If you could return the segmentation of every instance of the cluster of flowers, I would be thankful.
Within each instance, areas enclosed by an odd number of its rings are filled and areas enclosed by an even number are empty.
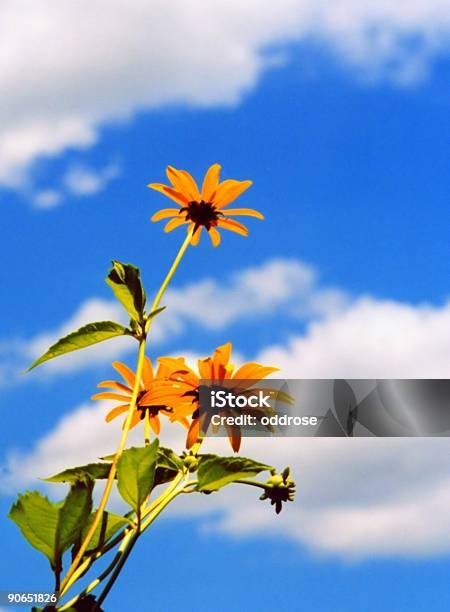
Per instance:
[[[201,380],[206,380],[214,385],[220,385],[226,380],[261,380],[279,369],[272,367],[264,366],[254,362],[247,363],[236,369],[230,362],[232,347],[231,342],[217,347],[212,356],[198,361],[198,372],[187,366],[184,358],[160,357],[155,371],[151,361],[146,357],[135,407],[130,427],[134,427],[147,416],[151,428],[155,435],[159,435],[161,425],[159,416],[163,415],[173,422],[177,422],[188,429],[186,446],[189,450],[199,439],[201,426],[200,421],[199,385]],[[121,402],[106,415],[106,421],[108,422],[120,415],[128,412],[135,382],[135,373],[127,366],[120,362],[113,362],[113,366],[122,377],[124,382],[109,380],[99,383],[98,388],[111,389],[92,396],[93,400],[113,400]],[[226,425],[229,439],[234,452],[238,452],[241,444],[241,429],[235,425]]]
[[[187,366],[184,358],[160,357],[156,370],[150,360],[145,358],[142,377],[130,427],[134,427],[141,421],[148,417],[150,427],[157,436],[160,431],[160,414],[168,417],[170,421],[180,423],[188,429],[186,445],[189,450],[198,440],[200,433],[199,404],[199,380],[207,380],[219,385],[227,378],[261,380],[278,369],[265,367],[255,363],[246,364],[236,370],[229,362],[232,348],[231,342],[217,348],[212,356],[198,361],[198,373]],[[247,237],[248,229],[230,216],[250,216],[264,220],[263,214],[248,208],[231,209],[227,206],[252,185],[252,180],[241,181],[230,179],[220,182],[221,165],[215,163],[206,171],[201,190],[194,179],[187,171],[168,166],[167,176],[171,184],[151,183],[149,187],[162,193],[176,203],[179,207],[162,209],[153,215],[152,220],[170,219],[165,226],[165,231],[169,232],[183,225],[191,237],[190,243],[195,246],[199,243],[200,236],[203,229],[208,233],[214,246],[220,245],[220,235],[217,228],[226,229]],[[135,375],[124,363],[114,362],[113,366],[123,378],[124,382],[106,381],[100,383],[99,387],[113,390],[94,395],[93,400],[116,400],[121,403],[108,413],[105,420],[109,421],[122,414],[128,412],[135,382]],[[241,432],[238,426],[226,426],[233,451],[238,452],[241,444]]]

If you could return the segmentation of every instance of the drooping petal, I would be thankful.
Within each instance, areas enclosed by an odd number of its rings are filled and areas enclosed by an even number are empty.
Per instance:
[[[219,182],[219,177],[221,169],[220,165],[216,163],[210,166],[204,178],[202,189],[202,199],[206,202],[210,202],[218,186]]]
[[[240,223],[232,219],[224,218],[220,218],[217,223],[219,227],[232,231],[241,235],[247,237],[249,233],[247,227]]]
[[[240,448],[242,436],[240,427],[236,425],[225,425],[228,433],[228,437],[231,445],[234,452],[238,452]]]
[[[209,234],[213,245],[214,247],[218,247],[220,245],[221,239],[220,233],[213,227],[212,226],[209,230]]]
[[[199,436],[199,419],[194,419],[191,424],[187,435],[186,444],[186,448],[189,449],[194,445],[197,440]]]
[[[127,411],[129,407],[129,405],[128,404],[124,404],[116,407],[109,412],[106,416],[105,418],[106,422],[109,422],[121,414]]]
[[[198,246],[201,234],[203,228],[201,225],[195,232],[192,237],[190,244],[193,246]],[[188,232],[190,231],[193,226],[192,222],[188,228]]]
[[[264,216],[259,212],[253,209],[246,208],[228,209],[228,207],[224,213],[224,215],[231,216],[251,216],[259,219],[264,220]]]
[[[127,366],[121,362],[116,361],[111,364],[117,372],[121,375],[131,388],[134,388],[135,380],[135,375],[133,371]]]
[[[157,183],[153,183],[148,185],[148,187],[160,192],[167,197],[168,197],[177,203],[181,206],[185,206],[189,201],[184,194],[176,190],[169,186],[163,184]]]
[[[158,416],[159,415],[151,415],[149,418],[149,423],[151,428],[155,434],[155,435],[159,435],[161,427],[160,420]]]
[[[182,417],[178,419],[177,420],[187,429],[189,429],[189,422],[187,418],[183,417]]]
[[[176,218],[172,219],[165,225],[164,230],[167,233],[186,223],[187,223],[185,217],[181,217],[179,216]]]
[[[130,429],[134,428],[140,421],[141,419],[141,412],[137,410],[135,410],[132,417],[130,425]]]
[[[151,221],[155,222],[166,218],[173,217],[177,217],[179,213],[179,209],[169,208],[165,208],[167,209],[162,209],[158,211],[152,216]]]
[[[214,200],[213,202],[217,209],[221,209],[233,201],[252,185],[252,181],[238,181],[231,179],[223,181],[218,187],[214,196]]]

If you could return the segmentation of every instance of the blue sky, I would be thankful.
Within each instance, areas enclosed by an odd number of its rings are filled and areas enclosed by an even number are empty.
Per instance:
[[[180,231],[167,235],[148,218],[165,204],[163,197],[145,187],[148,182],[162,181],[166,164],[188,169],[199,180],[210,163],[221,162],[224,178],[251,179],[255,182],[239,203],[264,212],[266,221],[251,220],[248,240],[224,231],[221,248],[214,250],[204,236],[198,249],[190,249],[175,279],[173,301],[187,306],[179,329],[164,332],[150,356],[182,350],[203,356],[229,338],[241,357],[277,360],[286,376],[446,376],[445,356],[449,356],[448,257],[450,124],[448,84],[450,61],[448,38],[435,58],[429,49],[419,69],[405,82],[403,75],[411,57],[418,63],[415,47],[395,49],[375,66],[362,55],[355,65],[336,48],[295,37],[291,31],[259,45],[283,54],[284,62],[266,66],[217,100],[205,86],[205,105],[184,93],[145,105],[144,101],[95,123],[96,139],[90,144],[65,141],[48,157],[37,148],[20,168],[21,182],[2,180],[2,315],[0,323],[0,374],[3,421],[1,513],[5,517],[14,495],[12,480],[20,474],[24,484],[37,487],[34,477],[57,461],[63,418],[77,415],[97,385],[111,371],[109,354],[61,371],[43,370],[26,378],[16,375],[33,356],[25,344],[52,337],[92,299],[95,313],[109,308],[111,294],[103,280],[112,258],[139,264],[149,295],[155,290],[180,242]],[[127,609],[184,610],[310,610],[325,611],[394,610],[448,610],[448,474],[441,462],[448,456],[448,444],[407,442],[351,450],[337,446],[305,447],[298,440],[294,449],[270,451],[279,462],[298,461],[298,496],[293,509],[276,517],[267,506],[255,532],[242,518],[256,506],[226,508],[235,498],[213,505],[213,513],[206,519],[197,510],[162,521],[136,551],[106,609],[111,612]],[[45,560],[23,542],[13,524],[4,520],[0,527],[5,548],[13,552],[4,567],[1,589],[46,590],[48,574]],[[233,313],[230,305],[248,283],[247,270],[259,273],[254,309],[243,303],[243,314]],[[187,289],[211,278],[213,289],[198,306]],[[274,288],[270,264],[273,260],[286,274],[281,290]],[[325,532],[349,527],[349,537],[320,537],[321,521]],[[214,309],[217,318],[209,323],[199,309]],[[133,355],[122,348],[119,357],[132,363]],[[54,193],[46,207],[38,194]],[[335,498],[326,488],[337,479]],[[367,481],[381,497],[375,501]],[[226,291],[216,303],[214,297],[225,286]],[[72,182],[66,177],[78,169]]]

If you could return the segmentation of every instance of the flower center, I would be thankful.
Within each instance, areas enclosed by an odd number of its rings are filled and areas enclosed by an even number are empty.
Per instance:
[[[180,209],[179,213],[186,212],[186,220],[192,221],[195,226],[194,233],[200,226],[204,226],[208,230],[212,227],[217,225],[217,221],[222,214],[212,203],[201,200],[200,202],[192,201],[187,206]]]
[[[141,420],[145,418],[145,413],[148,412],[150,416],[156,416],[162,410],[168,412],[172,412],[171,408],[165,405],[153,405],[147,406],[140,403],[142,398],[147,391],[148,390],[143,390],[139,392],[136,404],[136,409],[141,412]]]

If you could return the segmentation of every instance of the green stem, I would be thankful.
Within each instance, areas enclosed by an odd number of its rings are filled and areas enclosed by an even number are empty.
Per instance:
[[[118,562],[122,555],[121,550],[126,542],[128,542],[133,535],[137,531],[138,525],[131,527],[127,527],[119,534],[99,551],[92,555],[82,563],[81,563],[68,582],[66,589],[67,590],[74,584],[79,577],[85,573],[96,560],[108,552],[124,539],[124,542],[107,568],[82,591],[59,609],[61,612],[74,605],[81,596],[89,593],[108,576]],[[162,503],[176,488],[185,474],[181,471],[161,495],[142,511],[142,517],[146,516]]]
[[[118,554],[120,557],[118,562],[111,576],[97,600],[92,612],[96,612],[106,597],[109,593],[126,561],[139,537],[140,533],[136,532],[127,545],[123,550],[124,551],[119,550]]]
[[[98,599],[92,612],[96,612],[112,588],[140,535],[150,526],[168,504],[180,494],[184,492],[184,488],[174,491],[164,499],[160,505],[154,510],[146,521],[140,525],[132,539],[126,543],[124,542],[121,547],[122,551],[119,549],[121,553],[121,557],[108,581]]]
[[[240,484],[244,484],[253,486],[264,489],[265,490],[267,488],[265,484],[257,482],[258,481],[242,480],[237,480],[233,482]]]
[[[140,341],[134,387],[128,411],[117,450],[113,460],[103,494],[95,516],[91,526],[65,577],[62,582],[60,596],[67,591],[70,579],[78,567],[93,537],[104,511],[111,492],[117,470],[117,465],[121,455],[125,447],[134,411],[136,407],[137,397],[140,389],[145,353],[147,335],[149,331],[153,317],[149,317],[146,322],[143,336]],[[184,254],[190,243],[192,236],[192,230],[187,235],[178,253],[155,298],[151,308],[150,313],[157,309],[170,281],[174,274]]]

